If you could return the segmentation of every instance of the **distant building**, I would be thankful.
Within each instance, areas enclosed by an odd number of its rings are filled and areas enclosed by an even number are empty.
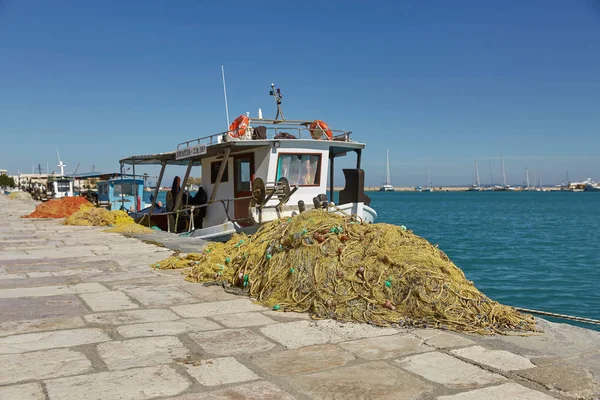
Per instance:
[[[4,169],[0,169],[0,175],[9,175],[7,174],[8,172],[8,171]]]

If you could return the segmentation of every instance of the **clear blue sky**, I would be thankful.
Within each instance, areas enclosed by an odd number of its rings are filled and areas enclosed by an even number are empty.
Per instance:
[[[400,185],[426,184],[428,165],[435,185],[469,184],[473,181],[474,159],[478,159],[483,183],[489,180],[488,161],[492,160],[496,182],[500,174],[499,155],[504,154],[509,183],[522,183],[525,167],[549,184],[562,181],[568,168],[572,181],[591,177],[600,182],[600,4],[595,1],[542,0],[470,1],[420,0],[385,2],[345,1],[257,2],[206,1],[131,1],[0,0],[0,168],[30,172],[32,163],[56,165],[55,146],[59,147],[69,172],[80,162],[79,172],[118,169],[119,157],[170,150],[182,141],[224,130],[225,122],[220,65],[225,64],[231,117],[262,107],[266,116],[273,116],[273,103],[267,92],[272,81],[283,90],[285,116],[291,119],[323,119],[334,127],[354,131],[354,138],[367,144],[364,162],[368,184],[377,185],[382,182],[386,147],[390,149],[393,184]]]

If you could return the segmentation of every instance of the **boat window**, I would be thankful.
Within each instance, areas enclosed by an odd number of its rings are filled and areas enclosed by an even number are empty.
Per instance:
[[[211,163],[211,184],[214,184],[216,181],[221,164],[222,161],[216,161]],[[221,181],[222,182],[228,182],[228,162],[225,167]]]
[[[113,191],[113,195],[115,196],[119,196],[123,195],[128,196],[133,196],[134,194],[134,190],[133,183],[131,182],[115,182]]]
[[[71,191],[70,190],[70,181],[57,181],[57,192],[62,193]]]
[[[251,163],[250,159],[235,159],[236,189],[235,187],[236,192],[245,192],[250,191],[251,183]]]
[[[280,154],[278,160],[276,181],[283,177],[287,178],[291,185],[309,186],[318,185],[320,184],[320,169],[321,155],[317,154]]]

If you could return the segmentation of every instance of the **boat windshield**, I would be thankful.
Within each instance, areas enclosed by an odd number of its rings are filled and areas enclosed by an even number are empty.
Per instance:
[[[134,186],[132,182],[115,182],[114,184],[113,195],[117,197],[122,195],[127,196],[132,196],[135,194],[134,191]]]
[[[56,181],[57,185],[57,191],[61,193],[70,191],[70,181],[66,180],[58,180],[60,181]]]
[[[320,169],[321,155],[317,154],[280,154],[278,159],[277,172],[277,180],[283,177],[287,178],[290,184],[295,185],[306,186],[319,185],[320,174],[319,173]]]

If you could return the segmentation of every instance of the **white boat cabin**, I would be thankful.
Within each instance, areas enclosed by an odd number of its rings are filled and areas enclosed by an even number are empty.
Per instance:
[[[350,132],[330,130],[323,121],[291,121],[256,119],[242,116],[243,122],[238,126],[233,123],[229,131],[182,143],[172,152],[141,156],[132,156],[121,160],[121,165],[127,164],[135,166],[157,164],[162,166],[154,198],[158,198],[158,191],[167,165],[187,165],[186,173],[181,182],[184,189],[193,167],[201,166],[202,185],[200,192],[193,196],[181,192],[169,201],[166,210],[157,213],[155,204],[135,216],[142,224],[172,231],[188,231],[193,236],[218,240],[225,239],[234,232],[246,231],[250,233],[264,222],[296,214],[316,207],[355,216],[368,222],[374,222],[377,213],[369,207],[370,199],[364,193],[364,171],[360,169],[361,153],[366,145],[350,140]],[[334,206],[334,172],[336,158],[345,156],[352,153],[356,155],[356,168],[342,170],[346,180],[346,187],[340,191],[338,204]],[[329,189],[329,199],[325,196]]]

